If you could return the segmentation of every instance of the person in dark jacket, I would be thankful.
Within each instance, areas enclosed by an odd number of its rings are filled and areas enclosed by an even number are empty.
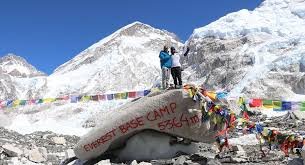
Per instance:
[[[182,81],[181,74],[181,70],[180,55],[178,54],[174,54],[177,53],[175,48],[173,47],[171,47],[171,53],[172,57],[171,55],[172,60],[171,73],[174,81],[175,87],[176,89],[181,88],[182,88]],[[187,47],[187,49],[185,53],[184,52],[184,56],[187,56],[189,52],[189,47]]]
[[[163,89],[167,89],[169,87],[170,71],[172,65],[172,61],[171,56],[169,53],[168,48],[167,46],[164,46],[163,51],[160,52],[159,56],[161,65],[162,73],[162,87]]]

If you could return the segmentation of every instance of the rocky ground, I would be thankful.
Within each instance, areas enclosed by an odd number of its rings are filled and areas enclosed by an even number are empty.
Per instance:
[[[37,164],[56,165],[58,164],[67,158],[75,156],[74,155],[72,150],[74,145],[78,142],[79,137],[75,136],[71,136],[61,135],[50,132],[36,132],[31,134],[23,135],[19,134],[19,133],[2,128],[0,128],[0,164],[3,165],[18,164],[16,165],[23,164],[35,165]],[[231,149],[218,155],[216,152],[215,145],[200,143],[200,152],[193,155],[183,155],[182,153],[178,153],[176,158],[164,160],[153,160],[145,162],[139,162],[135,161],[129,162],[115,162],[108,160],[104,160],[97,163],[98,164],[117,164],[130,164],[134,165],[139,164],[145,165],[152,164],[174,165],[185,164],[195,165],[196,164],[207,164],[211,165],[226,164],[264,164],[268,165],[289,164],[296,164],[302,162],[297,162],[298,155],[293,155],[289,158],[286,158],[280,150],[276,148],[268,152],[266,157],[262,158],[258,145],[254,146],[241,145],[231,146]],[[303,133],[299,130],[305,130],[305,120],[299,120],[294,118],[294,116],[276,117],[268,119],[265,115],[257,114],[250,118],[253,118],[250,120],[259,120],[264,122],[265,126],[278,128],[282,128],[280,130]],[[231,132],[230,138],[241,136],[236,132]],[[266,146],[265,150],[269,151]],[[73,164],[79,164],[77,162]]]

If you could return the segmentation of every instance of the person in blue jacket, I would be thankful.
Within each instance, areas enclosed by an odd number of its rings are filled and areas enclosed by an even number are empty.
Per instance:
[[[163,50],[160,52],[159,56],[161,65],[162,73],[162,87],[163,89],[167,89],[169,86],[169,81],[171,73],[172,59],[167,46],[164,46]]]

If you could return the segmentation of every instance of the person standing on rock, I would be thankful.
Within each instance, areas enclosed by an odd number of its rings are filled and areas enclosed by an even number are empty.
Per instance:
[[[167,45],[166,47],[165,45],[163,49],[160,53],[159,56],[161,65],[162,73],[162,87],[163,89],[167,89],[169,87],[170,71],[172,64],[172,59],[170,54],[169,53]]]
[[[171,55],[172,61],[171,72],[173,80],[174,80],[174,84],[176,89],[182,88],[182,85],[181,70],[182,72],[180,60],[180,55],[178,54],[175,55],[175,53],[177,53],[175,48],[173,47],[171,47],[171,53],[172,57]],[[185,53],[184,52],[184,56],[187,56],[189,52],[189,47],[187,47],[187,49]]]

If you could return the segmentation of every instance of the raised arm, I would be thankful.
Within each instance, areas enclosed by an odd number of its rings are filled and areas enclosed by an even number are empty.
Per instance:
[[[190,48],[188,46],[187,49],[185,53],[184,52],[184,56],[187,56],[189,52]]]

